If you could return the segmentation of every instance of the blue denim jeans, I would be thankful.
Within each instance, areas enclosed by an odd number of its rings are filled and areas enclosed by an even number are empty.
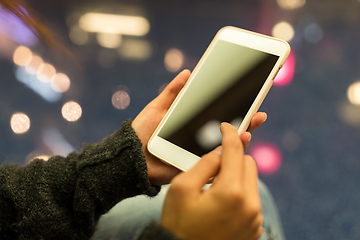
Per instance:
[[[135,239],[139,236],[141,232],[150,222],[154,221],[158,222],[160,221],[162,206],[167,192],[168,186],[163,186],[159,194],[154,198],[150,198],[146,196],[139,196],[122,201],[115,206],[106,214],[100,218],[97,229],[91,240],[128,240]],[[263,182],[259,181],[259,190],[262,203],[262,213],[264,218],[263,225],[263,233],[260,240],[285,240],[281,223],[276,206],[270,192]]]

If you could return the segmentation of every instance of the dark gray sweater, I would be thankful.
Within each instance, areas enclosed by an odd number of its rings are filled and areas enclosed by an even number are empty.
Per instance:
[[[145,194],[149,196],[155,196],[161,188],[152,186],[148,180],[146,162],[141,147],[141,143],[131,126],[131,121],[125,121],[120,129],[99,143],[86,145],[82,153],[71,153],[66,158],[59,156],[52,157],[47,161],[35,160],[26,166],[19,166],[11,164],[3,166],[0,170],[0,240],[13,239],[74,239],[78,240],[89,239],[94,232],[96,224],[100,216],[108,211],[121,200],[137,195]],[[153,223],[146,228],[140,238],[144,240],[149,239],[178,239],[159,225]]]

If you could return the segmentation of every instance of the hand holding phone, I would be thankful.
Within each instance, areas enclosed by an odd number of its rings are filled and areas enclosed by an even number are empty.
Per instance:
[[[184,70],[175,77],[160,94],[143,109],[132,122],[132,126],[142,143],[142,149],[146,159],[149,179],[152,185],[157,186],[168,184],[174,176],[181,172],[180,170],[167,164],[166,164],[150,153],[147,148],[148,141],[155,130],[165,115],[172,103],[186,83],[190,75],[190,70]]]
[[[270,88],[277,73],[284,63],[290,51],[289,45],[284,41],[248,31],[232,27],[225,27],[218,32],[194,70],[186,84],[169,109],[148,143],[148,151],[163,161],[184,171],[191,169],[199,160],[202,155],[210,151],[221,143],[220,122],[230,122],[238,128],[239,135],[247,129],[252,118],[260,106]]]
[[[181,170],[163,162],[149,152],[147,146],[149,139],[165,115],[172,103],[186,83],[190,75],[190,71],[184,70],[175,77],[162,92],[162,93],[147,105],[132,122],[132,126],[143,144],[142,149],[146,159],[148,171],[148,176],[151,184],[157,186],[167,184],[178,174],[182,171]],[[265,120],[267,116],[262,113],[256,113],[252,119],[248,131],[252,131],[261,125]],[[240,136],[240,138],[246,148],[251,138],[250,133],[245,133]]]

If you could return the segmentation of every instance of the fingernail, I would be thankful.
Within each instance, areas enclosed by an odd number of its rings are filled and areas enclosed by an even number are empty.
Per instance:
[[[263,121],[264,123],[267,119],[267,113],[263,112],[263,113],[265,117],[264,121]]]
[[[222,132],[223,131],[223,127],[224,127],[226,123],[224,122],[222,122],[220,126],[220,131]]]
[[[234,126],[227,122],[222,122],[221,125],[222,126],[228,125],[233,127]]]
[[[247,143],[249,143],[250,142],[252,137],[251,133],[249,133],[249,140],[248,138]]]
[[[187,72],[191,73],[192,72],[188,69],[185,69],[180,72],[182,73]]]

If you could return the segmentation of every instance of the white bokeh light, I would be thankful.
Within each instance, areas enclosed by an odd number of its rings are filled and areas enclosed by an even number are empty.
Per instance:
[[[348,100],[353,104],[356,105],[360,105],[360,81],[358,81],[349,86],[347,93]]]
[[[88,12],[83,15],[79,18],[79,25],[82,30],[89,32],[106,33],[126,35],[143,36],[147,34],[150,30],[150,25],[149,21],[145,18],[141,16],[120,15],[114,14],[109,14],[92,12]]]
[[[68,121],[72,122],[76,121],[80,118],[82,114],[82,110],[81,106],[77,103],[73,101],[68,101],[70,102],[65,103],[62,108],[62,116]]]
[[[30,62],[32,58],[32,51],[28,48],[24,46],[19,46],[14,52],[13,56],[13,60],[16,65],[20,66],[24,66],[30,63]]]
[[[120,90],[116,92],[112,95],[112,103],[114,107],[120,110],[123,110],[127,108],[130,104],[130,98],[129,94],[125,91],[124,90]]]
[[[36,159],[39,159],[45,161],[49,160],[49,159],[51,156],[46,153],[43,152],[45,151],[39,150],[35,150],[31,152],[25,157],[25,164],[27,164],[31,162]]]
[[[222,136],[220,129],[221,122],[218,120],[211,120],[206,123],[197,131],[196,136],[197,141],[200,146],[205,149],[208,150],[215,147],[220,144],[221,144]]]
[[[50,82],[52,80],[56,73],[56,70],[54,66],[48,63],[42,63],[38,68],[37,73],[37,77],[39,81],[44,82]]]
[[[277,38],[287,41],[291,41],[293,38],[295,34],[295,32],[292,26],[287,22],[280,22],[275,25],[272,30],[272,35]]]
[[[180,70],[183,65],[184,60],[184,56],[182,52],[178,49],[173,48],[171,49],[170,49],[166,52],[164,61],[165,67],[169,72],[176,72]]]
[[[50,84],[52,89],[57,92],[62,93],[67,91],[70,87],[70,83],[71,83],[69,78],[66,74],[62,73],[56,73],[56,74],[52,80]]]
[[[10,123],[12,131],[17,134],[22,134],[28,131],[30,127],[30,120],[28,116],[26,114],[22,113],[14,113],[11,118]]]
[[[147,59],[151,56],[153,51],[151,43],[149,41],[142,39],[136,39],[132,38],[130,39],[128,38],[127,40],[123,42],[121,46],[118,50],[119,56],[126,59],[135,60],[143,60]]]
[[[119,47],[122,41],[122,36],[118,34],[106,33],[97,33],[96,36],[97,41],[100,46],[107,48],[115,48]]]
[[[30,62],[25,66],[25,69],[27,73],[32,74],[36,74],[38,69],[39,69],[40,66],[44,63],[42,58],[41,57],[37,55],[33,55]]]
[[[288,10],[296,9],[302,7],[306,4],[306,0],[277,0],[277,4],[282,8]]]
[[[360,105],[356,105],[348,102],[344,102],[340,104],[339,104],[337,108],[337,114],[340,119],[347,124],[354,127],[359,128],[360,126]]]

